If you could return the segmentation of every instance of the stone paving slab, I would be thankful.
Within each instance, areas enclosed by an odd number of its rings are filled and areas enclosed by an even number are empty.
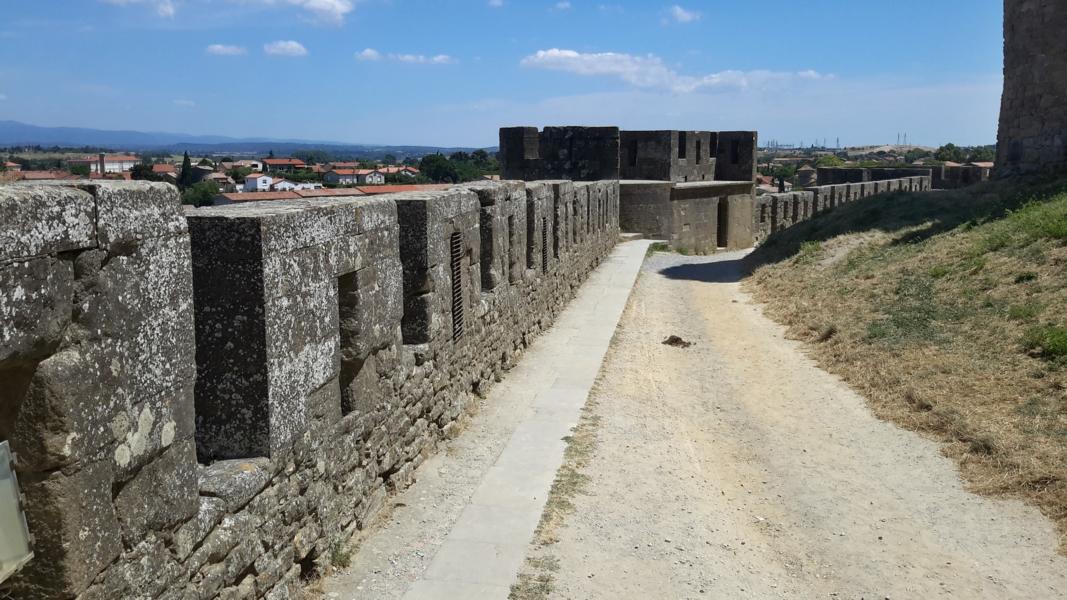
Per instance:
[[[410,600],[477,598],[481,599],[506,598],[521,568],[527,546],[538,523],[556,473],[562,463],[565,446],[563,439],[575,427],[632,290],[650,241],[633,241],[620,244],[583,286],[576,299],[562,313],[555,326],[538,340],[538,354],[547,361],[529,355],[508,375],[509,385],[521,384],[522,391],[534,394],[525,416],[484,476],[466,507],[434,555],[428,568],[411,585],[402,598]]]

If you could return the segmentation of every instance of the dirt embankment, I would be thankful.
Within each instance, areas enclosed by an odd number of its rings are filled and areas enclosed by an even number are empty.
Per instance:
[[[875,414],[946,443],[943,452],[957,461],[971,489],[980,493],[1020,498],[1035,505],[1060,525],[1061,545],[1067,541],[1067,385],[1067,197],[1056,183],[1031,190],[992,185],[954,192],[906,194],[849,205],[795,228],[756,253],[752,260],[762,263],[747,287],[775,319],[788,326],[790,336],[810,343],[807,349],[820,366],[840,376],[868,399]]]

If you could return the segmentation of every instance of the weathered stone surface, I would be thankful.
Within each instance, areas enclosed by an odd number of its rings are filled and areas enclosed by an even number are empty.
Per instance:
[[[1067,25],[1067,14],[1062,3],[1055,0],[1007,0],[1004,5],[1004,88],[1001,105],[996,165],[998,177],[1064,172],[1067,168],[1067,75],[1062,67],[1067,58],[1067,48],[1063,43],[1061,33]]]
[[[83,191],[62,187],[38,186],[0,186],[0,264],[19,258],[33,257],[95,247],[97,231],[95,201],[92,195]]]
[[[119,527],[111,500],[112,471],[107,460],[90,464],[69,476],[58,471],[39,481],[22,481],[27,503],[27,518],[35,539],[35,556],[29,578],[15,580],[16,589],[38,589],[43,595],[28,593],[26,597],[58,598],[71,597],[85,590],[101,570],[119,556],[122,551]]]
[[[221,520],[227,511],[226,504],[221,498],[203,496],[198,499],[198,510],[196,516],[185,523],[175,532],[173,538],[176,554],[179,560],[184,560],[193,552]]]
[[[45,357],[54,351],[71,320],[74,294],[74,269],[72,261],[49,257],[41,257],[0,266],[0,362],[16,359],[28,361]]]
[[[163,531],[196,515],[199,508],[196,484],[195,445],[190,438],[173,443],[154,460],[145,466],[131,479],[125,483],[113,499],[126,544],[137,543],[148,531]]]
[[[139,181],[124,182],[109,182],[105,184],[93,184],[84,186],[96,199],[98,243],[101,248],[111,250],[130,242],[158,237],[178,237],[184,239],[187,233],[187,226],[177,188],[170,184]]]
[[[199,491],[202,496],[217,498],[223,501],[226,511],[232,513],[243,507],[268,484],[271,476],[269,459],[261,458],[256,459],[220,461],[200,470],[199,479]]]

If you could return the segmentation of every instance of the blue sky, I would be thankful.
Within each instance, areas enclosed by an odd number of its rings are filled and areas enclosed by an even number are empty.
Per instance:
[[[758,129],[761,139],[795,144],[824,138],[850,145],[895,142],[898,133],[908,132],[910,142],[930,145],[994,143],[1002,79],[1002,0],[687,0],[682,2],[638,0],[7,0],[0,35],[0,118],[47,125],[391,144],[495,145],[499,126],[562,124],[616,125],[632,129]]]

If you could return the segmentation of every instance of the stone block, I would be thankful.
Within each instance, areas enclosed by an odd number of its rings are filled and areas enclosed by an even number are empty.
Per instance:
[[[97,243],[96,202],[91,194],[80,190],[49,185],[10,185],[0,187],[0,265],[13,260],[95,247]]]
[[[79,471],[69,474],[55,472],[37,481],[23,481],[29,527],[35,537],[35,557],[14,581],[16,592],[21,589],[42,591],[47,599],[73,597],[85,590],[97,575],[122,553],[121,531],[112,502],[113,475],[109,462],[101,461],[87,465]]]
[[[164,531],[196,515],[199,505],[197,490],[195,445],[191,439],[184,439],[174,443],[161,454],[142,468],[133,478],[123,484],[114,498],[116,510],[127,544],[133,544],[144,538],[149,531]]]
[[[253,497],[265,488],[271,478],[270,461],[264,458],[219,461],[209,466],[201,468],[199,474],[199,491],[200,495],[221,500],[227,512],[235,513],[249,503]]]

